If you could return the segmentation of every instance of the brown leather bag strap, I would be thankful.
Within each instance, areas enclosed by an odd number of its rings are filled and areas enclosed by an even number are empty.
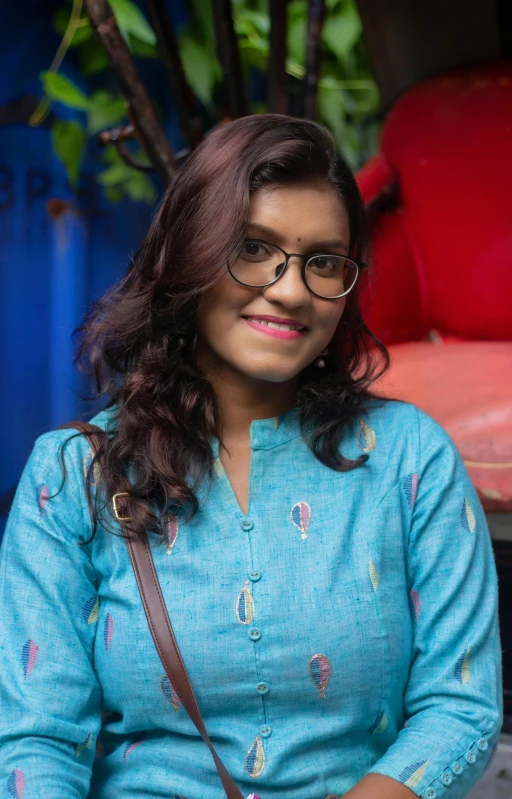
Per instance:
[[[147,536],[142,539],[126,536],[125,540],[153,640],[165,671],[179,699],[210,750],[227,797],[227,799],[243,799],[242,795],[217,754],[210,740],[173,631],[155,568]],[[60,428],[75,428],[89,439],[92,449],[96,452],[101,445],[105,433],[100,427],[80,421],[63,424]]]

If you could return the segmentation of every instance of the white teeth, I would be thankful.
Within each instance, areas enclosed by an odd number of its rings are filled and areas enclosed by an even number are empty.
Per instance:
[[[251,317],[247,317],[247,319],[255,323],[277,329],[286,330],[288,331],[293,330],[300,330],[304,329],[303,326],[284,324],[277,323],[266,320],[258,319]]]

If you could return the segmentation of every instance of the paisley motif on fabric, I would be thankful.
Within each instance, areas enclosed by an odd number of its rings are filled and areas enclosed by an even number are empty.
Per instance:
[[[414,473],[404,478],[403,485],[404,492],[408,502],[410,508],[413,509],[415,502],[417,493],[418,481],[418,473]]]
[[[298,528],[301,533],[301,538],[306,540],[311,517],[311,509],[308,503],[304,501],[298,501],[292,508],[290,514],[290,518],[293,524]]]
[[[160,680],[160,684],[161,690],[168,702],[172,705],[175,712],[179,710],[180,705],[180,701],[177,694],[168,677],[165,673]]]
[[[376,446],[376,436],[374,430],[361,419],[359,423],[360,426],[358,438],[358,443],[359,449],[366,453],[373,451]]]
[[[421,602],[419,593],[415,590],[411,589],[409,596],[409,603],[411,614],[415,621],[417,621],[420,612]]]
[[[469,681],[470,677],[470,673],[469,656],[470,648],[468,647],[460,656],[457,660],[455,667],[454,674],[455,678],[460,682],[464,684]]]
[[[476,527],[476,519],[472,509],[467,498],[465,498],[463,504],[461,515],[461,522],[464,529],[468,532],[473,533]]]
[[[324,699],[326,688],[332,673],[332,667],[328,658],[322,654],[316,654],[309,660],[309,669],[311,678],[314,684],[320,692],[320,697]]]
[[[10,795],[14,799],[22,799],[25,786],[25,777],[23,772],[16,768],[10,774],[7,781],[7,788]]]
[[[256,739],[249,749],[246,756],[245,763],[245,767],[246,771],[251,777],[255,778],[261,775],[264,769],[265,763],[265,755],[263,745],[260,736],[256,736]]]
[[[91,731],[84,740],[78,744],[76,744],[74,748],[76,756],[79,757],[82,752],[86,749],[91,749],[93,741],[93,734]]]
[[[169,518],[166,523],[165,528],[166,551],[168,555],[170,555],[176,542],[179,527],[177,518]]]
[[[374,723],[369,731],[372,734],[381,734],[387,729],[388,723],[387,715],[385,711],[381,711],[378,715]]]
[[[223,466],[221,461],[219,457],[215,457],[213,461],[214,469],[216,473],[218,478],[221,478],[224,472]]]
[[[89,625],[95,623],[98,619],[100,603],[99,602],[99,597],[96,595],[89,598],[82,608],[82,617]]]
[[[30,638],[24,645],[22,651],[22,664],[25,680],[29,677],[36,663],[39,648]]]
[[[398,780],[408,787],[415,787],[420,782],[424,775],[428,764],[427,760],[411,764],[404,769],[398,777]]]
[[[142,737],[141,739],[131,743],[129,742],[125,745],[123,753],[123,760],[125,763],[130,753],[143,742],[143,741]]]
[[[375,566],[371,560],[369,562],[369,572],[372,585],[374,592],[376,592],[378,588],[379,583],[379,579],[377,570]]]
[[[104,621],[104,629],[103,631],[105,648],[107,653],[109,651],[113,634],[114,625],[114,621],[112,615],[108,612]]]
[[[39,484],[36,488],[36,492],[38,505],[41,519],[44,517],[45,508],[47,503],[49,499],[49,490],[47,484]]]
[[[248,624],[252,622],[255,616],[255,612],[254,601],[251,593],[249,581],[245,580],[245,584],[243,588],[240,592],[237,598],[236,609],[236,614],[238,621],[242,624]]]

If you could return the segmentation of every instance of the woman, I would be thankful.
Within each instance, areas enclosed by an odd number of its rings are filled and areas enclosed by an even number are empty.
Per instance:
[[[92,309],[81,331],[80,359],[92,365],[99,393],[111,396],[107,408],[91,420],[110,434],[96,459],[83,436],[57,429],[39,437],[19,484],[2,547],[1,612],[4,620],[0,751],[5,789],[15,798],[52,797],[220,799],[224,794],[209,752],[165,679],[145,619],[130,562],[110,501],[124,474],[133,484],[123,510],[135,535],[149,531],[154,559],[173,626],[212,742],[243,793],[298,799],[397,799],[465,796],[485,770],[502,725],[501,672],[496,573],[484,514],[454,444],[434,421],[411,405],[374,398],[369,390],[378,372],[354,289],[367,248],[364,210],[354,179],[327,131],[316,123],[265,113],[215,128],[191,156],[165,197],[144,244],[124,280]]]

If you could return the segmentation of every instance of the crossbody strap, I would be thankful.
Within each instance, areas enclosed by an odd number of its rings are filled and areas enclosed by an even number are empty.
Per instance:
[[[147,536],[143,538],[124,536],[146,616],[153,640],[166,674],[178,697],[211,752],[221,781],[228,799],[243,799],[242,795],[217,754],[209,737],[172,628],[154,564]],[[75,428],[88,438],[92,448],[96,452],[102,444],[105,433],[100,427],[80,421],[61,424],[61,428]],[[120,486],[122,495],[124,486]]]

